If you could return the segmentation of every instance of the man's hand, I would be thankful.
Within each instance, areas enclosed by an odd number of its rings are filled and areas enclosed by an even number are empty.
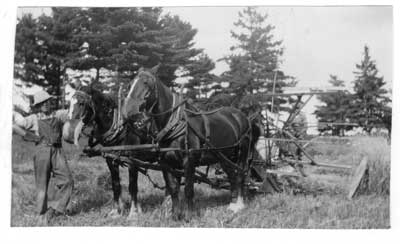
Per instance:
[[[23,137],[24,140],[27,141],[34,142],[36,143],[40,142],[41,138],[35,134],[31,132],[27,131],[26,131],[25,135]]]

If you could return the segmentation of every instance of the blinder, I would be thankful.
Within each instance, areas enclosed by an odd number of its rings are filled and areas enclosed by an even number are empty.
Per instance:
[[[81,118],[83,122],[85,125],[88,124],[93,121],[96,115],[96,114],[94,106],[92,99],[90,95],[82,91],[77,90],[73,96],[74,97],[78,100],[78,103],[82,110],[84,111],[81,111]],[[89,118],[88,115],[89,113],[88,109],[92,110],[91,111],[91,115]]]

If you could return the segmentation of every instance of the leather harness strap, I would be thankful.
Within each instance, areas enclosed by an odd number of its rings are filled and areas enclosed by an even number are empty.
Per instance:
[[[173,134],[173,137],[176,137],[176,135],[181,133],[176,133],[177,131],[180,132],[182,128],[182,125],[180,125],[182,121],[182,116],[181,112],[182,110],[182,106],[178,106],[176,110],[171,112],[172,113],[166,125],[157,135],[155,139],[155,141],[159,142],[166,139],[170,139],[171,138],[171,134]],[[173,94],[173,102],[172,107],[174,108],[176,105],[181,103],[181,97],[176,94]],[[179,130],[176,129],[179,127]]]
[[[207,115],[203,113],[201,113],[201,116],[203,120],[204,124],[205,133],[205,137],[208,142],[210,141],[210,123],[209,119]]]

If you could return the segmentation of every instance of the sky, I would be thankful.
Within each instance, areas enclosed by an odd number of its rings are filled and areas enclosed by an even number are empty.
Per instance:
[[[259,7],[258,11],[269,14],[268,23],[276,27],[273,32],[276,40],[283,40],[284,53],[281,60],[281,69],[287,74],[295,77],[298,81],[297,87],[328,87],[329,74],[336,75],[345,82],[346,87],[351,90],[357,63],[360,63],[365,45],[369,45],[371,58],[376,61],[379,76],[383,76],[387,84],[386,88],[391,88],[393,76],[393,31],[392,8],[387,6],[319,7],[291,7],[287,6],[281,7]],[[208,55],[215,61],[230,53],[229,48],[237,43],[230,35],[230,31],[235,29],[233,23],[237,21],[239,12],[244,7],[171,7],[164,10],[177,15],[182,19],[191,23],[199,31],[195,37],[196,47],[203,48]],[[313,115],[316,106],[321,103],[314,96],[303,110],[310,124],[316,124],[318,119]],[[214,73],[218,75],[229,68],[224,62],[217,62]],[[317,133],[316,128],[308,128],[308,133],[313,134]]]
[[[269,14],[268,23],[275,25],[274,35],[276,40],[283,40],[284,54],[282,58],[281,69],[288,74],[296,77],[299,81],[299,86],[317,86],[326,84],[330,74],[337,75],[349,84],[354,77],[355,64],[361,61],[364,45],[369,45],[372,58],[376,61],[381,76],[382,74],[387,81],[392,82],[393,45],[392,40],[392,7],[360,7],[259,7],[259,11]],[[191,23],[199,31],[195,37],[196,47],[203,48],[214,61],[230,53],[228,48],[236,43],[231,37],[229,32],[235,29],[233,24],[238,18],[238,13],[243,7],[175,7],[164,9],[172,14],[177,14],[182,19]],[[226,64],[218,61],[214,73],[219,74],[228,68]]]
[[[268,23],[276,27],[273,33],[276,40],[283,40],[284,53],[281,60],[281,69],[286,73],[295,77],[299,80],[298,86],[321,86],[326,84],[330,74],[336,75],[347,82],[348,87],[354,78],[355,65],[361,61],[364,45],[369,45],[371,57],[376,61],[378,69],[387,82],[391,83],[393,76],[392,71],[393,61],[392,6],[356,6],[330,7],[274,6],[272,7],[259,7],[258,11],[269,14]],[[190,23],[198,31],[194,39],[195,47],[201,48],[215,61],[230,53],[229,48],[237,42],[230,36],[230,31],[235,29],[233,24],[238,18],[238,13],[244,7],[164,7],[165,13],[171,13]],[[50,13],[49,8],[26,8],[19,10],[18,17],[23,13],[33,13],[37,15]],[[213,73],[219,74],[228,69],[227,65],[222,61],[216,63],[216,67]]]
[[[375,61],[379,71],[378,75],[383,76],[387,84],[386,88],[391,88],[393,76],[393,33],[392,6],[336,6],[332,7],[294,6],[272,6],[270,7],[259,7],[258,11],[269,14],[268,23],[276,27],[273,32],[275,40],[283,40],[284,53],[281,59],[280,69],[287,74],[295,77],[298,81],[297,87],[319,87],[328,86],[329,74],[336,75],[345,82],[346,87],[351,89],[354,78],[355,65],[361,61],[364,45],[369,45],[371,58]],[[238,18],[238,13],[244,7],[164,7],[165,13],[177,15],[183,20],[188,22],[199,31],[194,38],[195,47],[202,48],[216,63],[216,67],[212,72],[218,75],[229,68],[224,62],[216,62],[222,57],[230,53],[229,48],[237,43],[230,35],[230,31],[235,29],[233,24]],[[310,123],[316,123],[316,118],[312,115],[318,102],[314,97],[304,109]],[[27,9],[20,9],[18,15],[29,12],[35,15],[46,14],[50,12],[48,8],[31,8]]]

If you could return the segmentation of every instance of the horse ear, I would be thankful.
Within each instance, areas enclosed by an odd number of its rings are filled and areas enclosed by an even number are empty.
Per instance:
[[[155,75],[158,71],[158,70],[161,65],[160,63],[150,69],[150,72]]]

